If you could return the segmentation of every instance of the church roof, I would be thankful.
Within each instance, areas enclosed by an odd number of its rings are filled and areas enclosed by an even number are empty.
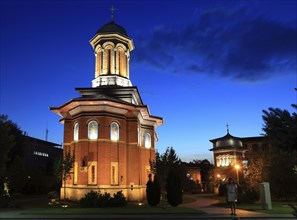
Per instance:
[[[113,21],[110,22],[102,26],[96,33],[97,34],[105,34],[116,33],[126,36],[128,36],[126,30],[121,26],[117,24]]]
[[[240,139],[240,138],[230,135],[228,131],[227,135],[224,136],[219,138],[210,140],[214,145],[214,148],[220,148],[237,147],[242,147],[243,145],[241,140]]]

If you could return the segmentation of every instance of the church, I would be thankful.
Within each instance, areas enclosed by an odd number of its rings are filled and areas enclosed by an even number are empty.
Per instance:
[[[230,134],[229,129],[227,124],[227,133],[225,136],[209,140],[213,144],[213,148],[209,149],[213,152],[214,160],[214,177],[217,181],[221,181],[226,182],[231,176],[238,183],[243,182],[245,177],[249,162],[251,161],[258,152],[262,149],[268,149],[269,145],[265,136],[247,137],[237,137]]]
[[[148,176],[151,172],[150,161],[155,161],[155,143],[158,139],[156,132],[157,126],[163,125],[163,118],[151,115],[148,106],[144,104],[137,87],[131,84],[129,67],[130,55],[134,48],[133,40],[128,35],[125,29],[114,21],[113,15],[111,21],[99,28],[94,37],[90,40],[95,56],[95,71],[91,88],[75,88],[80,96],[69,101],[58,107],[51,107],[50,110],[62,117],[60,121],[64,126],[64,153],[69,150],[73,153],[75,160],[72,174],[66,183],[66,198],[72,200],[78,200],[91,190],[110,193],[111,194],[121,191],[129,201],[143,201],[146,196],[146,184],[148,180]],[[63,190],[61,190],[61,198],[64,198]]]

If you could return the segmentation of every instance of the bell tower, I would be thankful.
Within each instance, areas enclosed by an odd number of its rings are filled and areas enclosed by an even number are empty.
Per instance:
[[[61,117],[60,122],[64,124],[64,152],[72,152],[75,157],[74,166],[70,177],[66,182],[66,193],[61,189],[61,198],[65,197],[71,200],[78,200],[84,197],[90,190],[105,192],[112,194],[121,191],[129,201],[145,201],[148,177],[151,172],[150,161],[155,161],[155,143],[158,139],[156,131],[157,127],[163,124],[163,118],[151,115],[148,106],[144,104],[137,87],[132,85],[130,79],[129,66],[130,52],[135,48],[132,39],[128,37],[126,29],[115,23],[113,13],[111,21],[100,28],[90,42],[95,55],[95,75],[92,81],[92,88],[75,88],[80,96],[69,101],[57,107],[49,108]]]
[[[132,39],[128,37],[127,33],[125,29],[119,25],[115,23],[113,13],[112,16],[112,20],[108,23],[103,26],[97,31],[95,35],[90,41],[94,51],[95,57],[95,77],[92,83],[92,88],[103,86],[115,86],[128,87],[132,86],[130,79],[129,64],[130,56],[130,52],[134,49],[134,45]]]

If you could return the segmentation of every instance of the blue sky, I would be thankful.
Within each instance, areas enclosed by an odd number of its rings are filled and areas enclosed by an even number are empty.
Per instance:
[[[257,136],[262,134],[262,110],[271,107],[277,107],[293,111],[290,105],[296,102],[296,93],[294,89],[297,85],[296,71],[297,49],[296,1],[281,0],[277,1],[268,0],[256,1],[239,0],[235,1],[212,0],[178,1],[143,1],[47,0],[1,0],[1,45],[0,60],[1,80],[0,113],[6,114],[31,136],[45,140],[46,126],[49,130],[48,140],[60,144],[63,140],[63,125],[58,122],[59,117],[48,110],[50,106],[59,106],[71,99],[79,96],[73,88],[90,87],[94,76],[94,56],[89,41],[100,27],[109,22],[111,5],[116,6],[115,21],[126,29],[135,44],[135,50],[131,52],[130,67],[130,76],[133,85],[138,86],[144,103],[149,105],[150,113],[164,118],[164,125],[157,129],[159,140],[156,145],[159,152],[163,153],[167,146],[172,146],[183,160],[204,159],[212,159],[212,153],[208,151],[212,146],[208,140],[226,135],[226,124],[230,124],[230,133],[237,137]]]

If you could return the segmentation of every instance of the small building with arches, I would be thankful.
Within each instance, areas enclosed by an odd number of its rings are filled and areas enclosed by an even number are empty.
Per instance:
[[[158,139],[155,128],[163,124],[163,119],[150,114],[148,106],[143,103],[137,87],[132,85],[130,78],[129,64],[130,54],[134,47],[132,39],[128,37],[126,30],[113,20],[101,27],[90,41],[95,55],[95,76],[92,82],[92,88],[75,88],[80,96],[69,101],[58,107],[49,108],[61,117],[60,122],[64,124],[64,152],[69,149],[75,157],[73,171],[66,183],[66,197],[71,200],[78,200],[91,190],[110,193],[111,195],[121,190],[129,201],[143,201],[146,196],[146,185],[150,171],[150,161],[155,160],[155,143]],[[60,196],[64,198],[63,189]]]
[[[266,136],[246,137],[236,137],[230,134],[227,127],[227,134],[222,137],[210,140],[214,146],[209,150],[213,152],[214,160],[214,178],[215,182],[226,182],[230,177],[235,179],[239,183],[243,182],[246,176],[246,172],[249,164],[253,159],[258,152],[263,150],[268,152],[269,146]]]

